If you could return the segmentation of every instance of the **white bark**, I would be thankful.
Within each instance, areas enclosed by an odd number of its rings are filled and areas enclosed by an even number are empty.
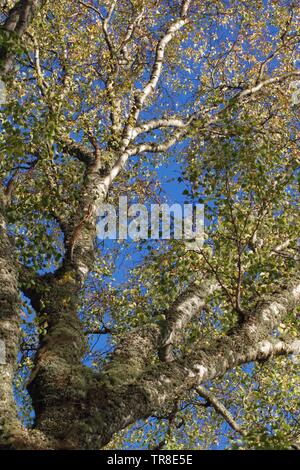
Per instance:
[[[162,332],[161,340],[160,357],[162,361],[168,362],[173,359],[172,348],[176,343],[182,334],[184,329],[194,316],[200,315],[203,308],[207,305],[207,301],[211,294],[220,289],[220,285],[212,280],[208,280],[203,280],[201,286],[193,286],[188,289],[182,294],[179,297],[175,303],[166,314],[166,318],[165,325]]]

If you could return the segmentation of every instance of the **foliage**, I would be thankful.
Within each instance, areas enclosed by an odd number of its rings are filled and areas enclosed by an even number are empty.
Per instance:
[[[177,131],[174,125],[161,125],[140,133],[132,145],[145,146],[146,150],[134,153],[111,187],[106,201],[116,204],[120,195],[126,194],[132,202],[172,201],[162,171],[167,172],[181,202],[205,203],[206,217],[206,240],[201,252],[188,251],[183,241],[96,241],[94,265],[81,292],[78,310],[82,328],[88,337],[82,361],[98,373],[110,364],[112,350],[136,328],[154,324],[160,326],[166,321],[166,313],[183,290],[192,282],[201,287],[203,277],[215,278],[222,288],[207,299],[205,307],[182,331],[175,353],[178,358],[224,337],[245,316],[256,310],[262,299],[269,298],[292,278],[299,266],[299,188],[298,107],[292,105],[289,83],[293,80],[299,31],[297,27],[297,7],[291,2],[232,1],[191,2],[191,19],[168,44],[158,85],[147,98],[136,124],[131,113],[137,91],[143,89],[151,78],[157,43],[168,26],[178,15],[181,1],[119,1],[109,17],[111,1],[75,2],[46,0],[15,51],[18,67],[5,77],[9,101],[1,109],[0,178],[6,188],[13,186],[11,203],[7,211],[10,234],[14,238],[19,264],[41,274],[54,273],[65,264],[68,233],[63,229],[80,214],[86,175],[86,162],[73,149],[78,144],[92,155],[97,149],[101,154],[101,167],[110,172],[119,158],[127,128],[157,119],[193,119],[185,134],[176,136],[174,145],[165,145]],[[283,357],[234,369],[207,385],[246,432],[240,435],[231,429],[213,407],[192,390],[165,405],[163,409],[115,435],[107,448],[211,449],[216,448],[289,448],[299,436],[299,361]],[[22,309],[23,336],[19,370],[15,382],[17,400],[25,423],[32,422],[26,382],[34,365],[34,352],[50,327],[47,312],[38,316],[33,306],[25,303]],[[282,339],[299,337],[298,313],[290,311],[275,333]],[[1,12],[6,16],[13,2],[8,2]],[[281,81],[268,81],[269,77],[283,77]],[[266,82],[257,92],[250,89]],[[32,287],[31,281],[23,289],[24,293]],[[102,15],[109,19],[104,29]]]

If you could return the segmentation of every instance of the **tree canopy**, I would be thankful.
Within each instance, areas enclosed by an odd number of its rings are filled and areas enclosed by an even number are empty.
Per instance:
[[[0,449],[214,449],[296,448],[300,445],[299,402],[300,386],[299,159],[299,6],[292,0],[142,0],[103,1],[1,0],[0,19],[0,77],[7,93],[0,110],[0,340],[5,353],[0,363]],[[96,233],[100,205],[108,202],[116,207],[122,194],[131,202],[146,204],[176,202],[205,205],[205,242],[199,250],[189,250],[184,240],[100,240]]]

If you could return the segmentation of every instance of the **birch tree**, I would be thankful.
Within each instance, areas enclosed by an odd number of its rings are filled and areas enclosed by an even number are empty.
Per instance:
[[[7,91],[6,103],[1,107],[0,214],[0,339],[6,353],[0,362],[0,449],[87,449],[124,448],[129,442],[144,448],[211,448],[221,439],[234,448],[296,448],[300,436],[298,403],[300,338],[299,327],[300,278],[299,269],[299,178],[297,80],[297,47],[299,43],[299,9],[295,2],[166,0],[99,1],[1,1],[0,74]],[[99,207],[105,202],[116,204],[120,195],[127,194],[131,200],[154,201],[161,197],[160,169],[164,167],[177,174],[174,181],[188,202],[206,204],[206,240],[201,250],[192,251],[180,240],[105,246],[96,236]],[[143,256],[125,276],[117,261],[127,249],[134,260],[138,249]]]

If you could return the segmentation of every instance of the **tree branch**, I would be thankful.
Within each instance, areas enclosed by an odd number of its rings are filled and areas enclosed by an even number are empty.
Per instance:
[[[14,54],[11,50],[11,45],[9,45],[9,39],[12,38],[12,34],[16,34],[16,37],[21,38],[33,19],[38,10],[44,6],[46,0],[19,0],[16,4],[9,12],[6,20],[4,24],[1,28],[7,36],[8,40],[8,44],[0,48],[0,72],[3,77],[6,74],[12,66],[14,58]]]
[[[156,129],[172,127],[177,128],[183,128],[187,127],[190,123],[189,119],[186,121],[179,117],[168,117],[170,118],[158,119],[154,119],[146,122],[142,124],[134,129],[132,135],[132,139],[136,138],[139,135]]]
[[[254,86],[244,90],[237,94],[233,99],[234,100],[239,100],[247,96],[250,96],[256,93],[266,86],[277,83],[280,83],[288,78],[295,76],[300,76],[300,71],[295,71],[293,72],[287,73],[280,76],[270,78],[262,81]]]
[[[208,404],[212,406],[216,411],[216,412],[220,414],[231,427],[233,430],[242,435],[245,435],[244,431],[234,418],[228,409],[209,391],[204,387],[199,385],[195,389],[196,391],[199,395],[207,400]]]
[[[165,56],[165,51],[167,46],[177,33],[181,29],[189,22],[186,16],[191,0],[183,0],[182,9],[180,18],[173,22],[171,24],[157,45],[155,54],[155,58],[150,75],[150,79],[143,89],[135,94],[134,103],[129,116],[127,124],[124,131],[123,144],[122,150],[125,151],[132,140],[132,135],[134,128],[144,104],[146,100],[156,89],[161,74]]]
[[[201,311],[205,306],[210,295],[220,288],[220,285],[210,279],[211,280],[203,280],[200,287],[195,285],[190,287],[184,292],[179,297],[166,314],[166,319],[162,328],[161,335],[161,344],[159,354],[161,361],[165,362],[169,362],[174,359],[172,351],[172,347],[181,335],[184,328],[191,320],[194,316],[199,315]]]
[[[138,420],[151,416],[159,410],[183,396],[188,391],[208,381],[222,376],[229,370],[246,363],[264,360],[273,357],[292,354],[300,355],[300,340],[283,341],[272,335],[274,329],[290,310],[294,309],[300,302],[300,277],[298,272],[291,283],[285,288],[274,294],[272,299],[264,301],[243,326],[238,326],[231,334],[212,341],[209,346],[195,348],[191,353],[170,363],[162,363],[151,365],[151,355],[154,351],[158,339],[157,330],[152,330],[151,336],[144,333],[140,338],[137,330],[132,346],[128,336],[126,348],[120,348],[121,358],[119,363],[117,353],[103,375],[100,374],[97,391],[94,387],[92,395],[94,404],[98,411],[88,422],[95,440],[93,445],[103,446],[110,440],[113,434]],[[110,407],[109,423],[105,417],[106,399]],[[131,364],[128,368],[125,364]]]
[[[87,147],[70,139],[66,138],[65,139],[61,139],[60,143],[62,148],[63,153],[67,154],[75,158],[86,165],[89,166],[94,162],[94,156],[92,152],[87,149]]]

